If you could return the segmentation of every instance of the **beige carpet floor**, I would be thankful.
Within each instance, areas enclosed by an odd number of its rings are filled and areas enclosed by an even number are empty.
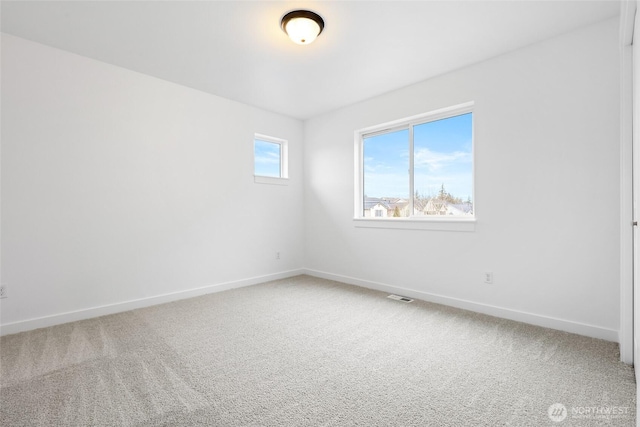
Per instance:
[[[633,369],[620,362],[617,344],[418,301],[408,304],[386,298],[386,294],[321,279],[302,276],[93,319],[2,337],[0,341],[0,426],[366,426],[548,426],[635,425],[635,387]],[[553,403],[565,406],[551,415],[567,417],[558,423],[547,412]]]

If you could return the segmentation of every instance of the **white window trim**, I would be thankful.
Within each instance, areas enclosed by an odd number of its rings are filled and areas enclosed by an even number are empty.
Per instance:
[[[364,163],[363,154],[364,138],[401,129],[408,129],[412,133],[413,126],[425,123],[468,113],[474,113],[474,102],[469,102],[449,107],[361,129],[354,132],[354,163],[355,177],[354,186],[355,190],[354,205],[354,226],[361,228],[407,229],[424,230],[451,231],[475,231],[475,225],[477,221],[477,206],[475,194],[476,185],[475,174],[475,152],[476,148],[474,134],[475,125],[472,129],[472,183],[473,217],[433,217],[413,216],[406,218],[387,218],[363,217],[364,205],[364,178],[363,167]],[[410,208],[409,212],[413,212],[413,179],[410,179]],[[411,134],[409,150],[413,150],[413,139]],[[413,176],[413,164],[410,164],[409,173]]]
[[[255,183],[263,184],[282,185],[288,185],[289,180],[288,171],[288,140],[257,133],[254,134],[253,144],[255,145],[255,139],[280,145],[280,177],[275,177],[259,175],[255,175],[255,147],[252,151],[253,160],[254,180]]]
[[[353,219],[355,227],[360,228],[400,229],[409,230],[455,231],[463,231],[470,232],[475,231],[475,227],[477,220],[476,218],[424,218],[420,217],[402,218],[369,218],[357,217]]]

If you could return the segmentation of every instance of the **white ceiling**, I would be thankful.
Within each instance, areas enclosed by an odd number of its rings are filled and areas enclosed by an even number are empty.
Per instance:
[[[265,109],[304,119],[356,102],[618,15],[621,2],[614,0],[602,1],[558,0],[463,1],[444,0],[440,1],[122,1],[43,1],[1,1],[1,28],[4,32]],[[298,8],[308,8],[322,15],[326,24],[324,32],[312,45],[302,46],[292,43],[278,26],[285,12]]]

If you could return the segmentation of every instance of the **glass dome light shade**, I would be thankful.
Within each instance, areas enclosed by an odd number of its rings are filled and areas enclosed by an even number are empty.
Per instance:
[[[310,11],[298,10],[287,13],[282,19],[281,25],[283,29],[293,42],[303,45],[312,43],[322,31],[324,27],[324,21],[320,16]]]

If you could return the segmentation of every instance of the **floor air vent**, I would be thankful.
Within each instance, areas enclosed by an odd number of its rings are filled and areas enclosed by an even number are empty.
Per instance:
[[[414,300],[410,298],[393,294],[389,295],[388,294],[388,298],[395,300],[400,301],[407,303],[413,302]]]

